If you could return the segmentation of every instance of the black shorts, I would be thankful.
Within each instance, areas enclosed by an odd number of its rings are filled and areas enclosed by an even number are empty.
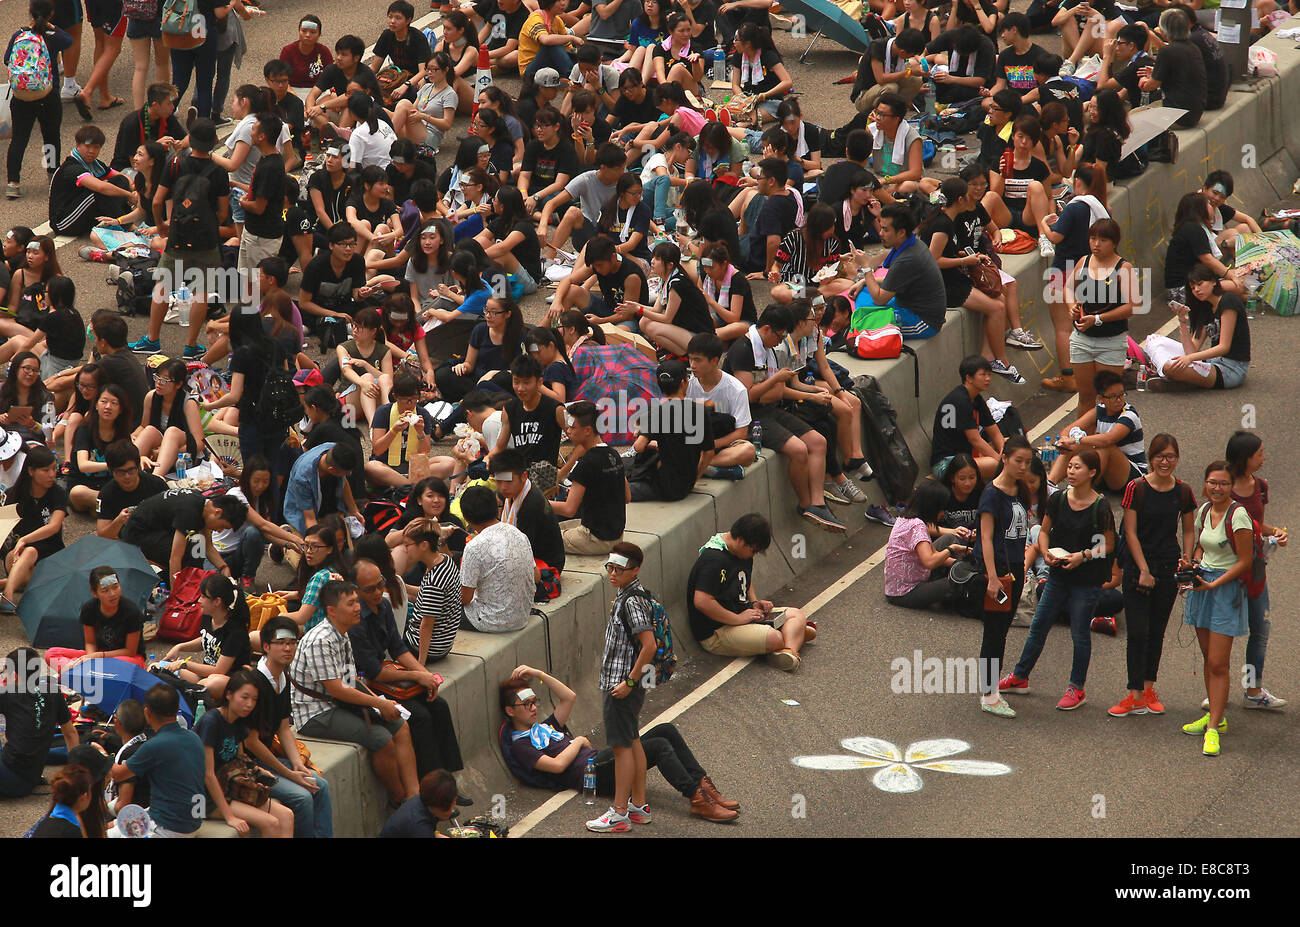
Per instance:
[[[646,693],[645,689],[638,685],[624,699],[615,699],[607,690],[603,695],[603,715],[606,743],[612,747],[629,747],[639,738],[639,715],[645,699]]]
[[[774,405],[758,407],[753,408],[753,418],[762,423],[763,437],[763,445],[779,452],[791,438],[799,438],[813,429],[810,424],[798,416]]]
[[[86,20],[93,28],[115,37],[125,37],[128,21],[123,14],[123,5],[122,0],[85,0]]]
[[[54,25],[64,30],[83,22],[85,18],[81,0],[54,0],[54,11],[50,21]]]

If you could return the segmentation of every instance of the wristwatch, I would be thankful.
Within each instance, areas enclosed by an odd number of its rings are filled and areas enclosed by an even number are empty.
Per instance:
[[[624,680],[625,684],[630,688],[636,688],[637,684],[637,679],[634,677],[629,677]]]
[[[1094,324],[1097,326],[1101,326],[1103,323],[1103,321],[1100,314],[1094,314]]]

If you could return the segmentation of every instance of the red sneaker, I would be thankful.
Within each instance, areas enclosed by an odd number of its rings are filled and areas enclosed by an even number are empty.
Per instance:
[[[1165,713],[1165,708],[1159,700],[1157,695],[1153,687],[1148,687],[1144,693],[1144,700],[1147,712],[1153,714],[1161,714]]]
[[[1110,616],[1098,616],[1092,619],[1091,626],[1092,632],[1105,634],[1109,636],[1116,636],[1117,632],[1115,618]]]
[[[1030,690],[1028,679],[1018,679],[1013,673],[1007,675],[999,681],[998,688],[1000,693],[1006,693],[1011,692],[1019,694],[1027,694]]]
[[[1135,699],[1130,691],[1118,704],[1108,709],[1108,714],[1113,717],[1125,717],[1130,715],[1145,714],[1148,710],[1144,694]]]
[[[1071,685],[1067,687],[1066,693],[1058,702],[1056,706],[1058,710],[1073,710],[1080,706],[1086,702],[1086,696],[1084,690]]]

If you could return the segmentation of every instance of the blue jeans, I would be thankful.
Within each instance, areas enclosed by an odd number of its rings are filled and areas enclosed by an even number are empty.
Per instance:
[[[179,93],[177,98],[183,98],[194,72],[196,82],[193,102],[200,118],[210,118],[212,113],[213,92],[217,66],[217,34],[211,30],[203,44],[191,49],[171,49],[172,81]]]
[[[1069,683],[1080,689],[1084,688],[1091,655],[1091,623],[1101,588],[1097,586],[1070,586],[1050,575],[1041,594],[1024,648],[1014,670],[1014,675],[1020,679],[1027,679],[1040,655],[1048,635],[1058,615],[1068,611],[1073,648],[1073,657]]]
[[[668,198],[671,187],[671,178],[670,174],[655,175],[644,187],[643,198],[652,204],[652,217],[658,221],[663,222],[667,231],[673,231],[675,227],[675,218],[668,209]]]
[[[551,46],[547,45],[540,45],[539,50],[525,71],[525,75],[535,73],[538,69],[549,67],[558,71],[562,78],[566,78],[571,73],[574,66],[574,60],[564,46],[560,45]]]
[[[251,523],[246,522],[239,532],[239,541],[235,547],[222,552],[222,557],[230,567],[232,577],[237,579],[241,577],[254,577],[265,553],[267,541],[258,528]]]
[[[1269,594],[1266,586],[1260,596],[1254,599],[1247,599],[1249,630],[1246,652],[1246,665],[1248,673],[1253,669],[1253,676],[1247,676],[1247,688],[1262,687],[1263,671],[1271,624],[1268,619],[1269,605]]]
[[[320,789],[314,794],[305,788],[278,775],[270,793],[271,797],[290,809],[294,815],[294,838],[333,838],[331,797],[328,782],[319,772],[310,772]]]

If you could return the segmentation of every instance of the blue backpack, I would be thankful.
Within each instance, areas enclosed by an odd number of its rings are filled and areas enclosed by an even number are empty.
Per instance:
[[[1068,82],[1077,87],[1080,93],[1080,99],[1082,103],[1088,102],[1093,96],[1096,90],[1096,84],[1092,81],[1084,78],[1071,75],[1069,76],[1060,76],[1058,79]]]

